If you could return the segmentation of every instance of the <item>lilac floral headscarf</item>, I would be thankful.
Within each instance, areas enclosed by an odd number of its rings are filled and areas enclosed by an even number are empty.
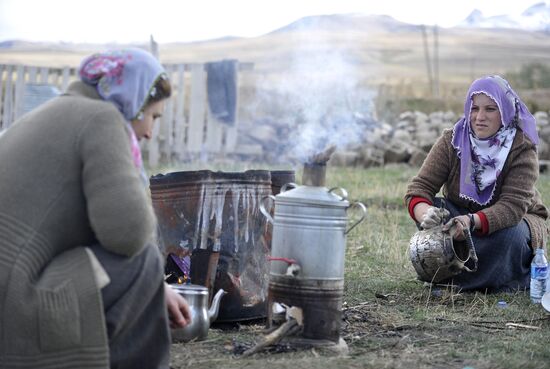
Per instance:
[[[111,51],[95,54],[85,59],[80,65],[79,76],[83,82],[95,86],[100,96],[105,100],[114,104],[127,121],[127,130],[129,134],[133,159],[136,166],[146,178],[143,167],[141,152],[137,138],[130,124],[131,120],[143,118],[142,112],[150,96],[154,96],[156,92],[154,86],[159,78],[167,78],[164,68],[151,54],[141,49],[132,48],[123,50]]]
[[[460,176],[460,197],[473,201],[481,205],[487,205],[493,197],[496,181],[503,167],[511,147],[517,128],[520,128],[533,144],[537,145],[539,141],[534,117],[505,79],[497,75],[480,78],[473,82],[468,91],[464,107],[464,116],[454,125],[452,143],[461,161]],[[484,139],[477,138],[470,126],[470,114],[473,102],[473,95],[482,93],[491,98],[497,104],[502,120],[502,125],[497,133],[491,137]]]

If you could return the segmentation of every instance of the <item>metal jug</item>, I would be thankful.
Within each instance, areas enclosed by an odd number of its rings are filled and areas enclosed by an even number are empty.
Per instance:
[[[468,229],[464,229],[465,241],[457,241],[453,239],[450,233],[449,225],[440,225],[429,229],[417,231],[411,238],[409,246],[409,256],[415,270],[420,280],[428,282],[437,283],[458,274],[463,271],[470,272],[476,271],[478,260],[470,233]],[[474,264],[473,268],[469,268],[464,264],[471,259]]]
[[[172,339],[176,342],[187,342],[194,339],[198,341],[206,339],[211,322],[215,321],[217,317],[219,309],[219,303],[221,299],[226,293],[223,289],[220,289],[213,298],[210,309],[208,309],[208,290],[205,286],[190,284],[171,284],[170,286],[179,294],[185,298],[189,305],[191,312],[191,323],[183,328],[172,329]]]

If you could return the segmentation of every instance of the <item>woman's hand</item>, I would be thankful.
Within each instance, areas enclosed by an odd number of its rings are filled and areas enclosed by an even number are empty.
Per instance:
[[[191,312],[188,304],[186,300],[180,295],[172,289],[169,285],[165,283],[165,297],[170,323],[170,328],[182,328],[188,325],[191,321]]]
[[[465,240],[464,232],[466,229],[471,230],[475,229],[475,217],[474,220],[474,225],[472,225],[470,215],[461,215],[451,219],[449,222],[447,222],[443,228],[443,230],[450,230],[450,234],[452,238],[458,241],[462,241]]]
[[[414,210],[415,217],[420,223],[420,227],[423,229],[429,229],[437,226],[442,224],[449,215],[449,211],[444,208],[439,208],[429,205],[425,203],[420,203],[415,206]]]

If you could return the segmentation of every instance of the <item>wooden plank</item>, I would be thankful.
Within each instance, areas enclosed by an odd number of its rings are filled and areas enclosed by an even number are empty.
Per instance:
[[[22,65],[17,65],[16,70],[17,77],[16,78],[14,95],[13,112],[13,120],[16,120],[22,115],[25,85],[25,67]]]
[[[191,69],[191,89],[190,110],[190,114],[187,138],[187,151],[193,153],[198,153],[202,151],[204,136],[204,126],[206,107],[206,74],[203,64],[192,64]]]
[[[41,66],[40,71],[39,83],[46,84],[48,83],[49,77],[49,68],[47,67],[42,67]]]
[[[179,159],[184,152],[185,148],[185,109],[185,65],[180,63],[177,67],[177,82],[175,86],[176,87],[174,99],[176,104],[174,126],[174,151]]]
[[[53,69],[55,70],[50,70],[48,83],[58,88],[59,90],[60,82],[60,75],[61,69],[57,68]]]
[[[210,109],[208,109],[208,116],[206,132],[206,147],[208,152],[217,153],[222,152],[222,141],[224,129],[224,123],[220,121],[212,115]]]
[[[29,67],[27,67],[28,76],[27,81],[32,84],[36,83],[37,77],[37,67],[31,66]]]
[[[66,91],[69,84],[70,78],[70,71],[71,73],[70,67],[67,66],[63,68],[62,72],[62,76],[60,88],[61,92],[63,93]]]
[[[11,125],[13,118],[12,110],[13,108],[13,82],[14,66],[8,65],[6,69],[4,102],[3,107],[2,129],[7,129]]]
[[[165,103],[163,115],[161,119],[161,125],[163,141],[161,145],[161,150],[165,157],[170,161],[172,153],[173,147],[173,115],[174,104],[172,99],[166,99]],[[173,71],[173,67],[169,67],[166,71],[170,79],[172,79]]]
[[[4,91],[4,86],[5,82],[4,75],[4,71],[6,70],[7,66],[3,64],[0,64],[0,131],[2,130],[3,122],[2,117],[3,119],[2,112],[3,101]]]
[[[149,166],[154,167],[158,165],[160,156],[159,148],[158,129],[158,124],[153,129],[153,137],[144,144],[142,144],[142,151],[147,151],[148,162]]]
[[[160,159],[160,140],[161,142],[160,133],[160,124],[156,124],[153,126],[152,139],[148,140],[146,144],[142,145],[143,149],[144,147],[148,154],[148,162],[149,166],[153,167],[158,166]]]

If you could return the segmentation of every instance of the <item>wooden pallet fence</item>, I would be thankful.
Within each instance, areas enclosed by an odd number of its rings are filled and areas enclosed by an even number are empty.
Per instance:
[[[220,155],[234,152],[237,143],[238,115],[234,125],[229,126],[217,120],[210,112],[207,101],[206,76],[205,65],[200,63],[164,64],[173,86],[173,97],[166,101],[163,115],[155,126],[152,139],[142,143],[144,158],[149,165],[154,167],[160,163],[175,160],[192,160],[204,155],[215,154]],[[55,68],[5,64],[0,66],[0,130],[8,129],[24,112],[25,100],[29,98],[25,91],[31,85],[48,85],[56,88],[61,92],[65,91],[70,83],[77,78],[76,69],[71,67]],[[238,63],[238,74],[252,70],[253,63]]]

